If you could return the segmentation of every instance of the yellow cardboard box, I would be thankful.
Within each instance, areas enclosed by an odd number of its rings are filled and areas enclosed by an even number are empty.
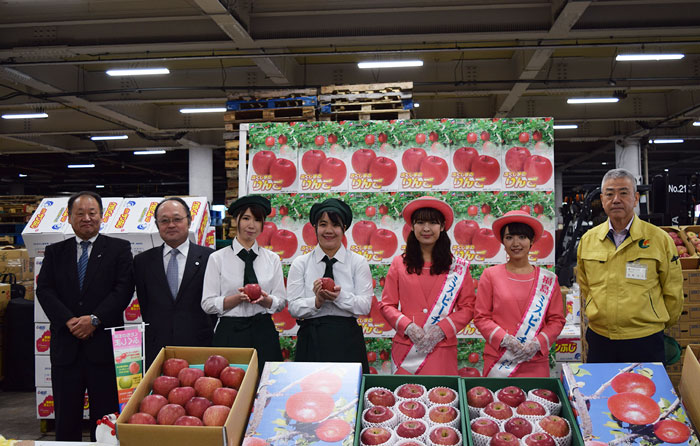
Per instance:
[[[7,306],[11,298],[11,286],[8,284],[0,283],[0,323],[3,320]]]
[[[700,358],[700,344],[691,344],[686,348],[680,380],[679,389],[683,404],[691,420],[696,428],[700,428],[700,363],[697,358]]]
[[[8,246],[0,248],[0,274],[11,273],[15,274],[17,281],[29,280],[33,280],[33,274],[28,253],[26,249],[17,249],[12,246]]]
[[[257,352],[253,349],[247,348],[185,347],[173,347],[167,346],[161,350],[117,420],[117,435],[121,446],[153,446],[157,445],[180,446],[204,445],[211,446],[232,446],[240,444],[247,423],[256,389],[258,376]],[[248,364],[247,370],[231,410],[224,426],[174,426],[152,425],[134,425],[126,423],[130,416],[137,412],[142,399],[150,393],[153,381],[160,375],[163,362],[170,358],[183,358],[191,364],[203,364],[209,356],[215,354],[223,356],[233,364]]]

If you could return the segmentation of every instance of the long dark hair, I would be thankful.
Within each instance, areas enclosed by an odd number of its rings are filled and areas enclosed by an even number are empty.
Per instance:
[[[437,222],[444,226],[445,220],[443,214],[432,208],[418,208],[411,216],[411,225],[412,229],[407,239],[406,251],[403,255],[403,262],[406,267],[409,274],[421,274],[424,262],[420,245],[413,231],[413,225],[418,221]],[[430,270],[430,275],[438,275],[448,272],[452,262],[451,243],[446,231],[442,230],[432,250],[432,264]]]

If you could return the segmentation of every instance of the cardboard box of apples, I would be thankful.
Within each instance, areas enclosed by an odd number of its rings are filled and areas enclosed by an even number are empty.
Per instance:
[[[462,382],[462,405],[467,409],[463,411],[469,444],[479,446],[580,446],[584,445],[574,414],[569,404],[567,395],[558,379],[549,378],[464,378]]]
[[[195,444],[214,446],[234,445],[240,442],[250,409],[258,376],[257,355],[255,349],[184,347],[165,347],[159,353],[117,420],[117,436],[122,446],[152,446],[156,444],[166,444],[170,446],[189,446]]]

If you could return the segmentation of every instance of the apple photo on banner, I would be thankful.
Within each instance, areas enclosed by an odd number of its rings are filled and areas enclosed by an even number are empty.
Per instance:
[[[476,119],[455,123],[462,125],[461,129],[454,128],[450,154],[451,163],[450,178],[450,190],[498,190],[502,188],[501,175],[502,158],[500,147],[501,137],[499,120],[483,119]]]
[[[349,173],[348,190],[357,192],[368,191],[388,192],[398,190],[398,166],[397,158],[398,148],[394,146],[398,143],[399,125],[386,121],[357,121],[343,124],[345,132],[344,134],[349,153]]]
[[[350,152],[344,144],[344,126],[333,122],[324,122],[302,127],[304,134],[299,136],[302,145],[299,149],[300,167],[299,173],[300,191],[305,192],[317,192],[321,191],[344,192],[349,188],[347,183],[349,170]]]
[[[434,120],[412,120],[413,127],[402,133],[401,159],[399,171],[400,182],[399,189],[405,191],[422,191],[445,190],[449,188],[450,157],[449,140],[444,130],[444,124]]]
[[[452,242],[452,252],[468,259],[474,264],[485,263],[500,263],[505,261],[505,252],[493,233],[491,227],[492,221],[499,216],[500,209],[505,206],[508,198],[497,191],[486,191],[482,192],[450,192],[444,197],[446,202],[451,205],[454,211],[454,224],[448,233]]]
[[[551,118],[525,118],[523,119],[510,119],[510,125],[504,128],[503,135],[504,144],[502,146],[504,166],[503,171],[503,190],[552,190],[554,185],[553,155],[553,122]]]
[[[298,187],[297,151],[294,144],[288,144],[290,140],[294,138],[294,131],[288,123],[267,123],[265,124],[251,124],[247,137],[250,149],[247,170],[247,179],[248,193],[281,193],[296,192]]]
[[[350,192],[341,198],[349,205],[353,213],[353,222],[345,234],[349,241],[349,250],[364,256],[371,263],[390,263],[394,256],[401,253],[398,233],[401,229],[403,222],[393,218],[400,213],[392,195],[388,193],[366,193]]]

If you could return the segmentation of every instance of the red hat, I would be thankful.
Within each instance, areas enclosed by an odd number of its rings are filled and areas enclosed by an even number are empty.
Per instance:
[[[537,218],[533,217],[526,212],[521,210],[513,210],[508,212],[501,217],[493,221],[492,226],[492,230],[496,238],[502,243],[501,234],[501,229],[506,225],[517,222],[525,224],[531,227],[534,232],[534,236],[532,243],[536,242],[541,236],[543,232],[543,225]]]
[[[411,225],[412,221],[412,215],[415,210],[422,208],[431,208],[440,212],[445,217],[445,226],[444,230],[447,231],[453,223],[454,215],[453,211],[450,205],[437,198],[429,196],[425,196],[414,199],[403,208],[402,214],[407,224]]]

